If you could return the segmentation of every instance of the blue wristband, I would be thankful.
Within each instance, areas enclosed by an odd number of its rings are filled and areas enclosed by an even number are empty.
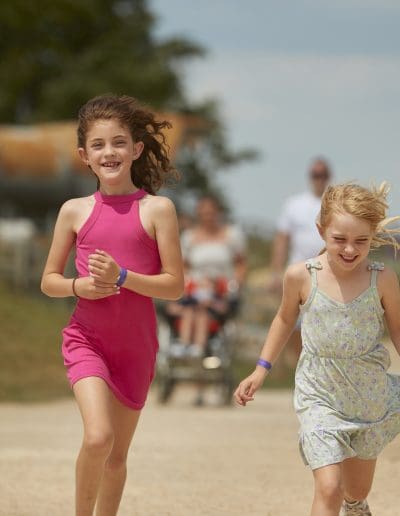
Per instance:
[[[272,363],[269,362],[269,361],[261,359],[260,358],[257,362],[257,365],[259,365],[263,367],[268,370],[270,370],[272,367]]]
[[[120,269],[120,273],[118,279],[116,283],[117,286],[122,286],[126,279],[128,271],[127,270],[127,269],[121,267]]]

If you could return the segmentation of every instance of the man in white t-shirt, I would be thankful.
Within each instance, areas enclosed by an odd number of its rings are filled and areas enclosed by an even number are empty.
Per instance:
[[[310,183],[310,190],[288,198],[284,204],[282,211],[277,223],[277,229],[273,243],[271,264],[272,278],[269,286],[270,290],[281,291],[283,273],[288,264],[304,261],[319,254],[324,245],[316,226],[316,219],[319,213],[322,194],[329,183],[332,175],[328,162],[322,158],[318,158],[312,161],[308,174]],[[297,358],[301,348],[301,340],[299,328],[295,328],[288,346],[294,351]]]
[[[274,241],[281,240],[280,244],[283,248],[280,256],[286,258],[279,263],[278,270],[282,271],[287,262],[290,264],[306,260],[317,255],[323,246],[323,242],[317,230],[315,222],[320,209],[321,198],[312,191],[306,191],[290,198],[286,201],[277,224],[277,233]]]

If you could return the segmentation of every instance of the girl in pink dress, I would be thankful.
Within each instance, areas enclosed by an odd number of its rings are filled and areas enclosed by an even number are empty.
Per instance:
[[[42,291],[50,297],[76,296],[78,300],[70,322],[64,330],[62,350],[68,376],[83,419],[84,436],[76,467],[76,516],[91,516],[96,506],[96,516],[112,516],[117,514],[126,477],[126,460],[130,444],[153,377],[157,349],[156,320],[152,298],[177,299],[183,292],[183,275],[176,214],[172,203],[168,198],[153,195],[173,170],[168,158],[162,129],[169,127],[168,122],[157,122],[152,113],[142,107],[132,97],[105,95],[88,101],[79,112],[78,143],[80,156],[97,177],[98,189],[92,196],[68,200],[61,208],[55,227],[53,240],[42,278]],[[76,250],[77,278],[64,278],[64,268],[73,246]]]

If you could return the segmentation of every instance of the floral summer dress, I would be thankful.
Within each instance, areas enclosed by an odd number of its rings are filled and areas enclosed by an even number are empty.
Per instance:
[[[370,286],[362,293],[349,303],[342,303],[331,298],[318,288],[317,273],[322,267],[319,261],[311,260],[305,263],[311,275],[312,289],[308,299],[301,308],[303,348],[296,371],[295,408],[301,425],[299,445],[305,463],[313,469],[340,462],[347,458],[373,459],[400,431],[400,376],[386,373],[390,363],[389,353],[380,342],[383,334],[383,311],[376,285],[378,271],[383,270],[385,265],[373,262],[369,267],[371,274]]]

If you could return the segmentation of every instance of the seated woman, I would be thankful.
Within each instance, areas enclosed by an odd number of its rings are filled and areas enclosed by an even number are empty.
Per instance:
[[[209,337],[209,326],[211,318],[223,321],[234,311],[247,269],[245,255],[245,239],[243,233],[238,227],[224,222],[220,205],[216,198],[206,195],[199,200],[196,209],[197,223],[191,228],[182,232],[181,243],[185,267],[186,289],[179,307],[171,307],[174,312],[181,317],[179,336],[182,344],[191,345],[191,350],[194,355],[202,356]]]

